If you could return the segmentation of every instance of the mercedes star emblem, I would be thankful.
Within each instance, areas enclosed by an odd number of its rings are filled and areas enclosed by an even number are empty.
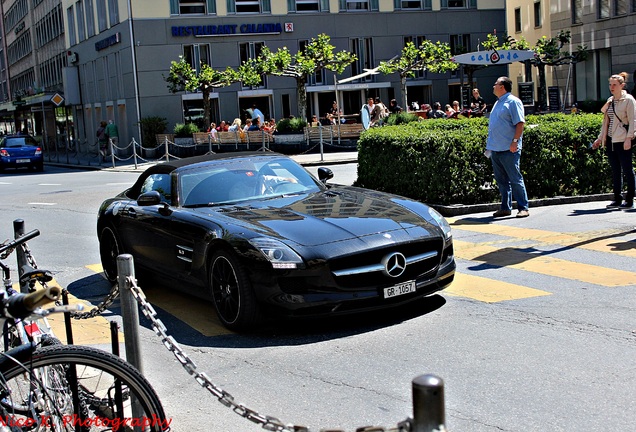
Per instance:
[[[406,260],[405,256],[401,253],[397,252],[392,253],[387,255],[382,258],[381,262],[384,267],[383,272],[386,275],[392,277],[397,277],[401,276],[404,272],[406,268]]]

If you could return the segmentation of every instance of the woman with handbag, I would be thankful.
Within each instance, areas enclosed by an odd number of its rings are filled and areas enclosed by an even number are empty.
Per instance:
[[[612,174],[612,179],[614,199],[606,208],[612,208],[629,209],[633,208],[634,200],[636,179],[632,162],[632,141],[636,128],[636,100],[625,89],[627,73],[622,73],[609,77],[609,89],[612,94],[604,108],[604,117],[600,134],[593,144],[592,148],[605,147]],[[627,193],[623,203],[622,188],[622,180],[625,174],[627,185]]]

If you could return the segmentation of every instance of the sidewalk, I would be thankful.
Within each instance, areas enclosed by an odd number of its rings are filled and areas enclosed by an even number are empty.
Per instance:
[[[82,164],[58,162],[49,162],[45,160],[45,165],[88,170],[100,170],[128,172],[142,172],[147,168],[157,163],[163,162],[163,160],[146,162],[139,159],[136,168],[133,160],[120,161],[116,159],[114,168],[110,161],[105,162],[100,165],[96,165],[94,159],[90,165],[88,159]],[[357,163],[357,150],[350,152],[332,152],[320,154],[321,153],[312,153],[293,155],[289,156],[303,166],[314,166],[353,163]]]

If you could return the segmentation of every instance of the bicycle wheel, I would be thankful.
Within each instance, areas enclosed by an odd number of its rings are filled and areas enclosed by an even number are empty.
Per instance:
[[[170,420],[166,419],[161,402],[149,382],[133,366],[113,354],[90,347],[56,345],[37,349],[29,359],[21,364],[10,363],[0,373],[0,426],[18,426],[30,431],[72,431],[95,432],[99,431],[142,432],[164,432],[170,430]]]

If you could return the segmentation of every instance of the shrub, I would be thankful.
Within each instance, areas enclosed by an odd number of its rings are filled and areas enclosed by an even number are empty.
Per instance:
[[[161,134],[165,132],[167,128],[168,122],[166,118],[155,116],[147,117],[141,119],[139,123],[141,127],[142,141],[150,142],[155,143],[155,134]]]
[[[495,202],[499,201],[499,193],[493,178],[491,163],[483,154],[488,132],[488,118],[472,118],[457,120],[438,119],[370,129],[363,134],[358,142],[358,176],[357,185],[398,194],[433,204],[471,204]],[[521,166],[529,198],[538,198],[605,193],[611,189],[609,170],[602,151],[589,150],[588,145],[597,137],[603,116],[596,114],[568,115],[563,114],[527,115],[524,134]]]
[[[303,133],[304,129],[307,125],[307,122],[300,118],[294,118],[290,119],[286,118],[279,121],[276,126],[276,133],[282,134]]]
[[[401,113],[391,114],[386,120],[386,125],[390,125],[390,126],[410,123],[419,121],[420,117],[412,113],[404,112],[399,112]]]
[[[199,129],[197,125],[193,123],[181,124],[183,123],[177,123],[174,128],[175,137],[182,138],[191,138],[193,133],[199,132]]]

